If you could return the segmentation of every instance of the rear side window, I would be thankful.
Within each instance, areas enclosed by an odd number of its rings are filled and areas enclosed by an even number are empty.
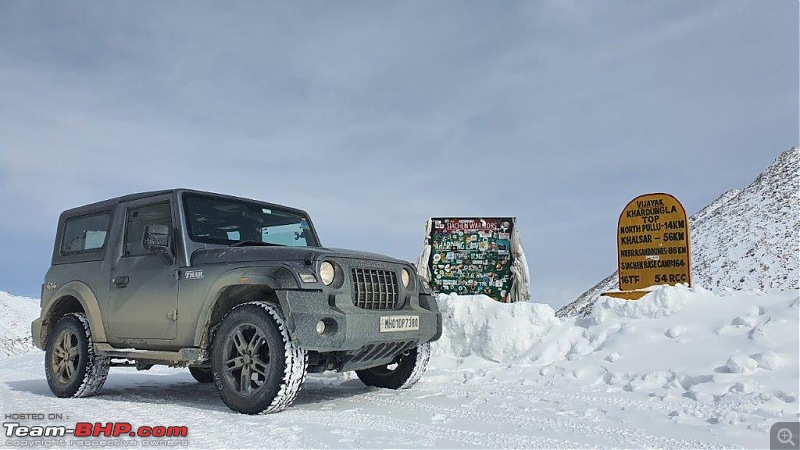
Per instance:
[[[85,253],[102,250],[105,247],[110,219],[108,211],[103,213],[93,214],[70,218],[66,219],[61,248],[61,255],[67,255]]]

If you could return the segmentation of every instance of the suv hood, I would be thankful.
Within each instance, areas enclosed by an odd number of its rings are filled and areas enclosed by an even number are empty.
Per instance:
[[[327,257],[338,259],[342,258],[378,261],[400,264],[408,264],[407,262],[381,254],[343,249],[312,247],[262,246],[249,246],[245,247],[221,247],[196,250],[191,256],[191,262],[192,266],[226,263],[269,261],[304,261],[308,259],[317,260]]]

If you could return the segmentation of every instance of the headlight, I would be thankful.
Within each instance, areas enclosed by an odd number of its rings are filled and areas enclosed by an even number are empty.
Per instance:
[[[335,277],[335,269],[332,263],[325,261],[320,265],[319,272],[320,278],[322,282],[326,285],[330,285],[333,281]]]
[[[404,287],[408,288],[411,282],[412,275],[407,268],[403,268],[401,278],[402,276],[402,280]]]

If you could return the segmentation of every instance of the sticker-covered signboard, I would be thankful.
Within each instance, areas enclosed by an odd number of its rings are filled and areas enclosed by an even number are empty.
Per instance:
[[[689,225],[684,208],[676,198],[668,194],[654,193],[639,196],[629,202],[620,215],[617,234],[620,290],[625,291],[643,288],[654,285],[666,284],[691,283]]]
[[[507,301],[513,282],[511,267],[513,262],[512,245],[512,235],[515,219],[510,218],[431,218],[429,240],[430,246],[430,257],[428,261],[430,273],[430,283],[434,291],[444,293],[456,293],[462,295],[483,294],[503,302]]]

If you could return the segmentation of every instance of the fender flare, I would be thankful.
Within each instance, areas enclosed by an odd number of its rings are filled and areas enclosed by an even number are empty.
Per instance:
[[[217,305],[224,290],[234,286],[266,287],[270,290],[287,289],[299,289],[299,283],[293,269],[286,265],[268,267],[261,266],[251,267],[238,267],[225,272],[218,277],[209,290],[199,316],[195,333],[194,346],[202,348],[207,338],[212,318],[212,314]],[[281,304],[282,309],[286,306]]]
[[[72,297],[77,299],[85,313],[88,320],[90,329],[95,342],[107,342],[106,331],[103,325],[102,314],[97,297],[88,285],[80,281],[70,281],[62,286],[53,293],[51,299],[43,310],[40,317],[45,318],[51,315],[55,307],[63,297]],[[42,340],[45,340],[47,336],[41,333]],[[51,327],[55,324],[48,324]]]

